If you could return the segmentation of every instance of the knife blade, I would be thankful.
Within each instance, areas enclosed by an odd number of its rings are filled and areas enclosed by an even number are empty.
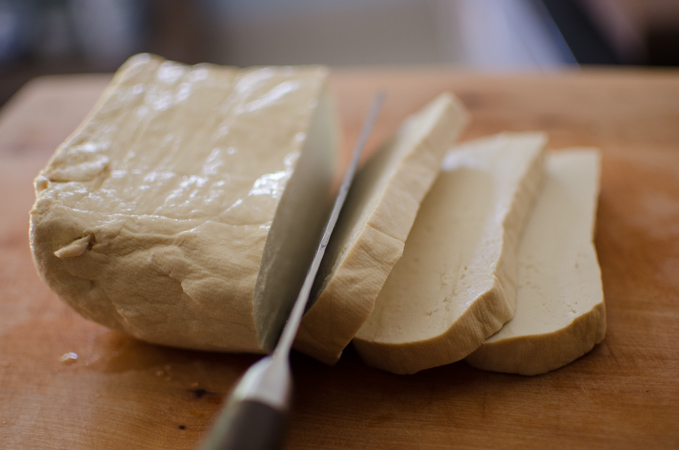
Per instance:
[[[360,159],[384,101],[385,93],[377,93],[374,98],[368,114],[365,120],[350,162],[341,184],[322,237],[297,298],[275,348],[272,354],[263,358],[249,368],[237,384],[224,408],[213,425],[206,439],[201,446],[201,450],[248,449],[276,449],[282,447],[287,424],[292,386],[292,378],[289,361],[289,354],[306,308],[311,290],[327,246],[356,173]]]

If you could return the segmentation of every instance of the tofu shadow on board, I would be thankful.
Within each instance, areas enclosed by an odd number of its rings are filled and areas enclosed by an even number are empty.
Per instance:
[[[112,330],[105,330],[95,338],[85,352],[79,352],[81,362],[79,365],[86,369],[106,373],[119,373],[136,372],[141,377],[151,374],[157,377],[174,381],[180,385],[197,385],[202,389],[202,381],[209,381],[214,389],[224,394],[228,392],[235,380],[262,356],[254,354],[238,354],[181,349],[148,343]]]
[[[351,344],[334,367],[330,367],[298,352],[293,352],[291,359],[295,389],[295,410],[302,411],[314,405],[326,404],[331,408],[337,407],[337,393],[342,392],[342,403],[355,407],[364,405],[369,407],[382,399],[392,400],[396,397],[401,402],[416,405],[429,396],[445,393],[446,397],[453,398],[457,395],[462,395],[470,389],[472,385],[483,384],[488,377],[510,377],[519,382],[526,377],[495,374],[473,368],[462,361],[422,371],[412,375],[398,375],[368,366],[360,358]]]

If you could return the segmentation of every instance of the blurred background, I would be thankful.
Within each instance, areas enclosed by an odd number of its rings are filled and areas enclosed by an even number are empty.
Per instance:
[[[209,62],[232,65],[287,64],[321,63],[336,66],[393,65],[456,65],[477,70],[497,71],[518,70],[549,70],[578,65],[638,65],[679,66],[679,0],[0,0],[0,104],[4,103],[22,84],[38,75],[63,73],[112,72],[131,54],[147,51],[185,63]]]

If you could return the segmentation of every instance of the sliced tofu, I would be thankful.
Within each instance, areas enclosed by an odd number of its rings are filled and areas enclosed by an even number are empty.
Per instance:
[[[466,358],[475,367],[494,371],[534,375],[556,369],[573,361],[589,351],[604,338],[606,328],[605,309],[600,270],[593,241],[593,236],[600,175],[600,156],[596,149],[580,149],[553,153],[547,158],[545,183],[532,212],[520,244],[518,258],[518,284],[515,316],[500,331],[486,340],[480,348]]]
[[[312,294],[312,305],[305,315],[294,345],[296,349],[328,364],[335,364],[342,352],[371,313],[376,299],[389,273],[403,253],[404,244],[424,196],[430,188],[440,169],[441,160],[467,122],[467,115],[461,102],[448,93],[441,95],[407,120],[397,133],[358,173],[329,245]]]
[[[493,136],[460,145],[446,156],[441,173],[425,199],[406,242],[403,256],[396,264],[379,294],[373,312],[354,338],[354,344],[361,357],[370,365],[399,374],[408,374],[460,360],[471,353],[513,316],[515,304],[516,258],[518,240],[542,179],[544,149],[547,139],[543,133],[518,133]]]
[[[267,67],[244,69],[206,65],[186,66],[149,55],[137,55],[123,65],[89,116],[59,148],[36,180],[36,202],[31,212],[31,242],[36,266],[47,284],[66,302],[85,317],[149,342],[187,348],[241,352],[265,352],[271,348],[302,282],[326,220],[338,144],[334,116],[325,88],[328,71],[321,67]]]

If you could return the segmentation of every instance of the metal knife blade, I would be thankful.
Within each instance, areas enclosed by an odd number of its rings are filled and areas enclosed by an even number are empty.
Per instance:
[[[263,358],[248,369],[237,385],[201,447],[202,450],[230,449],[273,449],[282,447],[290,401],[292,379],[289,362],[289,354],[303,316],[313,284],[329,241],[356,173],[360,159],[385,98],[385,93],[377,93],[374,98],[338,193],[320,243],[294,305],[273,353]]]

